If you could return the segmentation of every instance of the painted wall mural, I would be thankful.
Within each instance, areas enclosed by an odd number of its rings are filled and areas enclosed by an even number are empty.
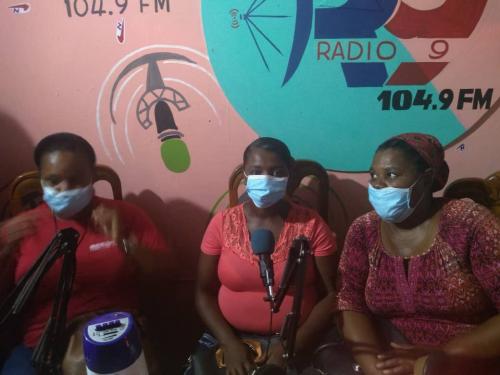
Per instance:
[[[467,176],[484,177],[498,169],[500,63],[500,1],[488,0],[93,0],[24,1],[6,0],[0,6],[0,191],[11,177],[34,167],[30,156],[35,143],[46,134],[63,130],[81,134],[94,145],[100,163],[110,165],[120,175],[127,199],[143,206],[163,230],[188,278],[195,264],[199,243],[210,212],[225,206],[228,179],[235,166],[240,163],[245,146],[259,135],[275,136],[286,141],[295,157],[317,160],[331,171],[333,226],[336,230],[367,209],[366,190],[366,172],[375,146],[393,134],[411,130],[433,133],[448,145],[447,153],[452,179]]]
[[[207,60],[204,55],[188,47],[160,45],[158,46],[147,46],[130,53],[114,65],[101,87],[98,98],[96,123],[100,141],[107,155],[111,156],[112,152],[105,139],[103,128],[108,120],[113,153],[124,164],[124,157],[116,140],[115,132],[123,131],[129,156],[135,157],[132,137],[130,135],[130,127],[139,126],[150,134],[154,130],[159,141],[161,157],[166,168],[173,172],[185,172],[191,164],[190,152],[184,138],[184,134],[176,121],[180,112],[188,110],[198,110],[190,105],[185,92],[199,97],[209,106],[215,121],[207,119],[204,126],[221,126],[221,121],[215,106],[202,90],[191,83],[188,75],[180,79],[179,72],[169,73],[174,65],[180,65],[203,74],[217,87],[217,82],[209,70],[194,60]],[[121,96],[128,84],[135,87],[130,97]],[[148,52],[151,51],[170,51],[180,52]],[[180,123],[181,128],[189,125]],[[193,54],[193,59],[186,57]]]
[[[210,58],[219,82],[233,105],[257,133],[280,136],[287,141],[300,157],[318,160],[331,170],[358,171],[367,170],[375,146],[390,136],[401,132],[418,131],[434,134],[445,144],[456,144],[497,101],[499,84],[498,61],[483,60],[473,69],[482,71],[491,78],[487,82],[468,80],[467,61],[476,53],[484,53],[478,47],[478,38],[492,38],[499,33],[499,25],[484,16],[487,4],[489,13],[499,8],[493,1],[445,0],[435,1],[361,0],[304,0],[288,1],[266,0],[205,0],[202,5],[205,34]]]

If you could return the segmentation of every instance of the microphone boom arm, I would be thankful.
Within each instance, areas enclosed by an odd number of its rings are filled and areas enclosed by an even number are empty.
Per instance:
[[[35,292],[43,277],[50,269],[59,257],[64,257],[57,290],[54,299],[51,315],[45,327],[43,334],[34,351],[32,358],[32,363],[38,373],[50,375],[62,375],[61,365],[64,349],[61,345],[64,341],[66,326],[66,314],[76,269],[76,250],[78,246],[79,233],[70,227],[59,231],[33,265],[22,278],[0,307],[0,327],[10,319],[20,317],[28,300]]]
[[[285,296],[291,284],[292,277],[294,281],[294,295],[292,309],[287,315],[282,327],[280,336],[285,349],[284,357],[287,363],[287,367],[290,373],[294,373],[295,341],[301,314],[301,309],[307,265],[307,258],[311,253],[309,241],[306,237],[302,235],[293,240],[286,267],[274,302],[273,309],[274,313],[278,312]]]
[[[297,260],[299,256],[299,244],[298,238],[293,241],[289,254],[283,275],[282,276],[278,290],[274,300],[272,309],[273,313],[279,312],[281,305],[288,290],[291,284],[292,277],[294,277],[297,266]]]

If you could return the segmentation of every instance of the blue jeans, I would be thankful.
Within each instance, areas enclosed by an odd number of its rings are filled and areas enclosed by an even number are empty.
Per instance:
[[[1,370],[0,375],[36,375],[35,369],[31,366],[31,358],[33,350],[23,345],[19,345],[14,348],[10,354]]]

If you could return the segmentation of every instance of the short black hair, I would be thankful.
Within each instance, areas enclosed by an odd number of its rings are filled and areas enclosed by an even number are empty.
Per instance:
[[[420,155],[417,151],[401,139],[392,138],[382,143],[377,149],[376,153],[384,150],[391,149],[395,149],[401,151],[405,156],[415,167],[418,173],[422,173],[431,167]]]
[[[286,164],[287,168],[291,168],[294,162],[294,158],[292,157],[289,149],[285,143],[278,139],[270,137],[260,137],[248,145],[244,152],[243,157],[243,162],[245,163],[249,157],[250,153],[256,149],[262,149],[276,154]]]
[[[36,145],[34,152],[34,161],[38,168],[40,168],[41,159],[46,154],[56,151],[66,151],[79,152],[87,158],[91,166],[94,167],[96,163],[96,155],[94,150],[90,143],[80,136],[72,133],[60,132],[62,133],[55,133],[45,137]]]

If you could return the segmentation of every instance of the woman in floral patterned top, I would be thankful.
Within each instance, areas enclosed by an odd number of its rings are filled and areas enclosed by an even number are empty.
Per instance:
[[[476,369],[481,362],[487,365],[481,374],[494,370],[494,360],[500,357],[500,223],[486,208],[468,200],[448,200],[433,197],[433,193],[445,187],[448,176],[448,167],[445,161],[443,148],[436,138],[423,134],[402,134],[383,143],[376,151],[370,172],[369,199],[375,210],[360,217],[353,223],[347,236],[340,263],[341,288],[339,294],[339,308],[342,312],[342,329],[346,342],[350,344],[355,359],[365,374],[414,374],[427,365],[427,371],[433,363],[439,370],[434,373],[467,374],[467,364]],[[374,321],[379,318],[390,323],[393,329],[400,332],[407,340],[406,344],[384,342]]]

